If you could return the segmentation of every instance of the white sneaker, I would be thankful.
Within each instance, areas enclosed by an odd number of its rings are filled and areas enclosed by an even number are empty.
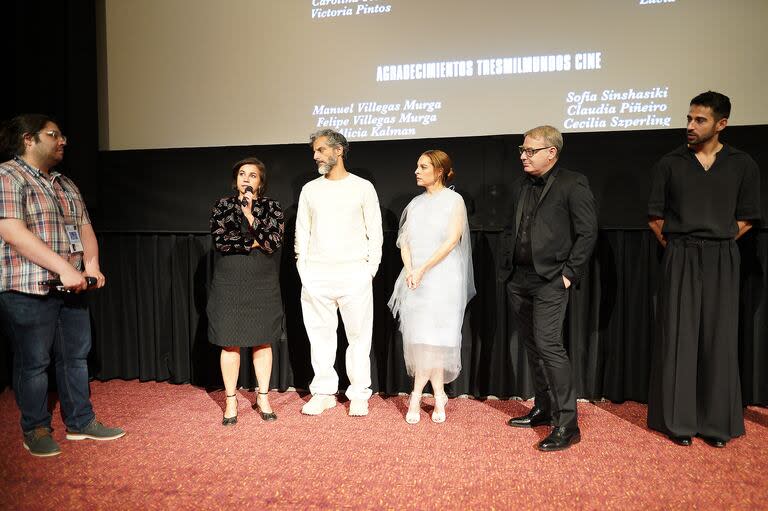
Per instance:
[[[304,404],[301,410],[302,414],[315,416],[320,414],[326,410],[335,407],[337,402],[334,395],[315,394],[308,402]]]
[[[368,404],[368,400],[350,400],[349,416],[367,416],[369,411]]]

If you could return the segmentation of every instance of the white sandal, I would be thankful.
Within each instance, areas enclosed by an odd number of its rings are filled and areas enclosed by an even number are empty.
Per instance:
[[[421,405],[421,401],[422,393],[411,393],[409,401],[408,410],[406,414],[405,419],[408,424],[417,424],[420,420]],[[418,410],[414,411],[412,410],[414,403],[414,399],[418,406]]]
[[[435,395],[435,409],[433,410],[431,418],[434,423],[441,423],[445,422],[446,418],[445,407],[448,402],[448,397],[445,393],[441,395]],[[439,404],[443,411],[438,412],[437,408]]]

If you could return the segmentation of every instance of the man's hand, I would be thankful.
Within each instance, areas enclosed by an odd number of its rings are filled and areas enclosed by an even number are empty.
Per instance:
[[[737,223],[738,228],[738,232],[735,237],[736,241],[737,240],[753,227],[752,221],[746,221],[738,220]]]
[[[568,278],[563,275],[562,274],[562,278],[565,289],[567,289],[571,286],[571,282]]]
[[[76,292],[84,291],[87,287],[87,283],[83,274],[71,267],[59,275],[59,277],[65,290]]]
[[[657,217],[653,217],[649,220],[648,224],[658,241],[664,249],[667,245],[667,240],[663,234],[664,219]]]
[[[96,283],[95,288],[100,288],[105,287],[106,279],[103,273],[97,268],[88,268],[86,265],[86,270],[83,275],[87,277],[92,277],[96,279]]]

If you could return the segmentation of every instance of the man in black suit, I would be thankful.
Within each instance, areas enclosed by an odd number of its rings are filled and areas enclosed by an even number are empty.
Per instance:
[[[553,431],[537,445],[541,451],[564,450],[581,439],[577,421],[576,395],[572,384],[570,360],[563,344],[562,331],[571,286],[577,285],[585,273],[597,238],[597,221],[595,201],[585,176],[558,166],[558,161],[563,145],[562,135],[555,127],[541,126],[528,131],[519,150],[525,176],[516,183],[512,195],[514,203],[509,227],[504,231],[500,275],[507,283],[507,290],[519,336],[525,346],[534,379],[535,405],[527,415],[510,419],[508,424],[517,428],[553,424]]]

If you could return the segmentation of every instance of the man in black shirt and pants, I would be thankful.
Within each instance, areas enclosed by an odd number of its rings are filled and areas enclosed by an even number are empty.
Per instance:
[[[709,91],[691,99],[687,128],[687,144],[665,155],[657,164],[648,207],[649,225],[665,250],[662,262],[662,276],[657,299],[656,336],[653,353],[648,403],[648,426],[663,433],[676,443],[687,447],[694,436],[699,435],[711,446],[724,447],[727,441],[744,433],[744,425],[738,364],[739,250],[736,241],[760,218],[759,171],[755,161],[747,154],[719,141],[719,135],[727,124],[731,106],[728,96]]]
[[[597,219],[594,199],[585,176],[558,166],[558,161],[563,145],[562,135],[553,126],[541,126],[526,132],[523,144],[519,149],[525,175],[513,189],[514,206],[510,227],[504,231],[499,277],[505,281],[512,277],[507,286],[512,312],[534,376],[535,405],[527,415],[510,419],[508,425],[518,427],[530,427],[553,424],[552,433],[538,444],[540,451],[564,450],[581,439],[577,421],[576,396],[571,377],[570,360],[563,344],[562,333],[570,287],[580,281],[586,271],[597,237]]]

